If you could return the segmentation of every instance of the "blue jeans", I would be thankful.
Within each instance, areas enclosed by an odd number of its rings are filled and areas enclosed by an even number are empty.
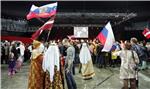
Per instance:
[[[68,74],[65,70],[65,75],[68,88],[69,89],[77,89],[76,83],[71,72],[68,72]]]

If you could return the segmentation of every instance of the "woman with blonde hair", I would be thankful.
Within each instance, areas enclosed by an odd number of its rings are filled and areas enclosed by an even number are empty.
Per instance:
[[[44,89],[44,72],[42,68],[43,57],[43,53],[44,49],[45,48],[41,47],[42,43],[38,41],[34,40],[33,43],[33,47],[31,61],[29,72],[28,87],[28,89]]]
[[[114,53],[113,54],[113,55],[120,56],[121,60],[120,75],[120,79],[124,80],[123,81],[123,82],[124,85],[122,89],[129,89],[128,86],[128,82],[130,82],[130,89],[136,89],[136,66],[139,62],[139,59],[136,53],[136,52],[131,50],[131,45],[130,43],[126,41],[127,42],[121,43],[121,44],[123,48],[123,49]]]

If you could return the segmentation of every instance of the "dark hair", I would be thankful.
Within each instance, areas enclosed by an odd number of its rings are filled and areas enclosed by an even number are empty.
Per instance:
[[[18,42],[17,45],[17,47],[22,43]]]
[[[130,50],[131,48],[131,43],[127,41],[123,44],[125,45],[125,49]]]

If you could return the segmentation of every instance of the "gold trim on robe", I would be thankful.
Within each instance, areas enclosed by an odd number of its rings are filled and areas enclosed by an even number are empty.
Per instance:
[[[83,79],[88,79],[92,78],[95,74],[92,61],[91,59],[90,62],[89,60],[87,64],[82,64],[82,69],[81,67],[82,75]]]
[[[56,67],[55,70],[54,79],[52,83],[50,80],[49,72],[47,71],[46,70],[45,81],[45,88],[43,89],[63,89],[62,78],[62,77],[59,71],[56,70]]]
[[[32,59],[31,62],[29,74],[28,89],[63,89],[62,78],[61,74],[59,73],[61,72],[56,71],[56,67],[55,70],[54,78],[53,82],[50,82],[50,78],[49,73],[47,70],[46,73],[43,71],[42,67],[43,55],[38,55],[40,56],[36,57],[36,59]]]

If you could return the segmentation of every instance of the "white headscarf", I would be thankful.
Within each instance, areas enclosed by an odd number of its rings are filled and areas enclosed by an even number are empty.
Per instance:
[[[91,55],[89,49],[90,48],[88,48],[86,43],[83,43],[82,46],[79,56],[80,58],[80,62],[83,64],[87,64],[87,62],[91,60]]]
[[[49,47],[47,51],[45,53],[42,66],[43,70],[46,72],[47,69],[50,74],[50,80],[52,83],[54,74],[54,70],[55,64],[57,66],[57,70],[58,72],[60,68],[59,67],[59,59],[60,55],[58,46],[54,43],[52,43]]]
[[[38,48],[39,52],[43,53],[41,52],[44,52],[44,48],[45,48],[43,44],[44,43],[41,43],[39,49]]]

